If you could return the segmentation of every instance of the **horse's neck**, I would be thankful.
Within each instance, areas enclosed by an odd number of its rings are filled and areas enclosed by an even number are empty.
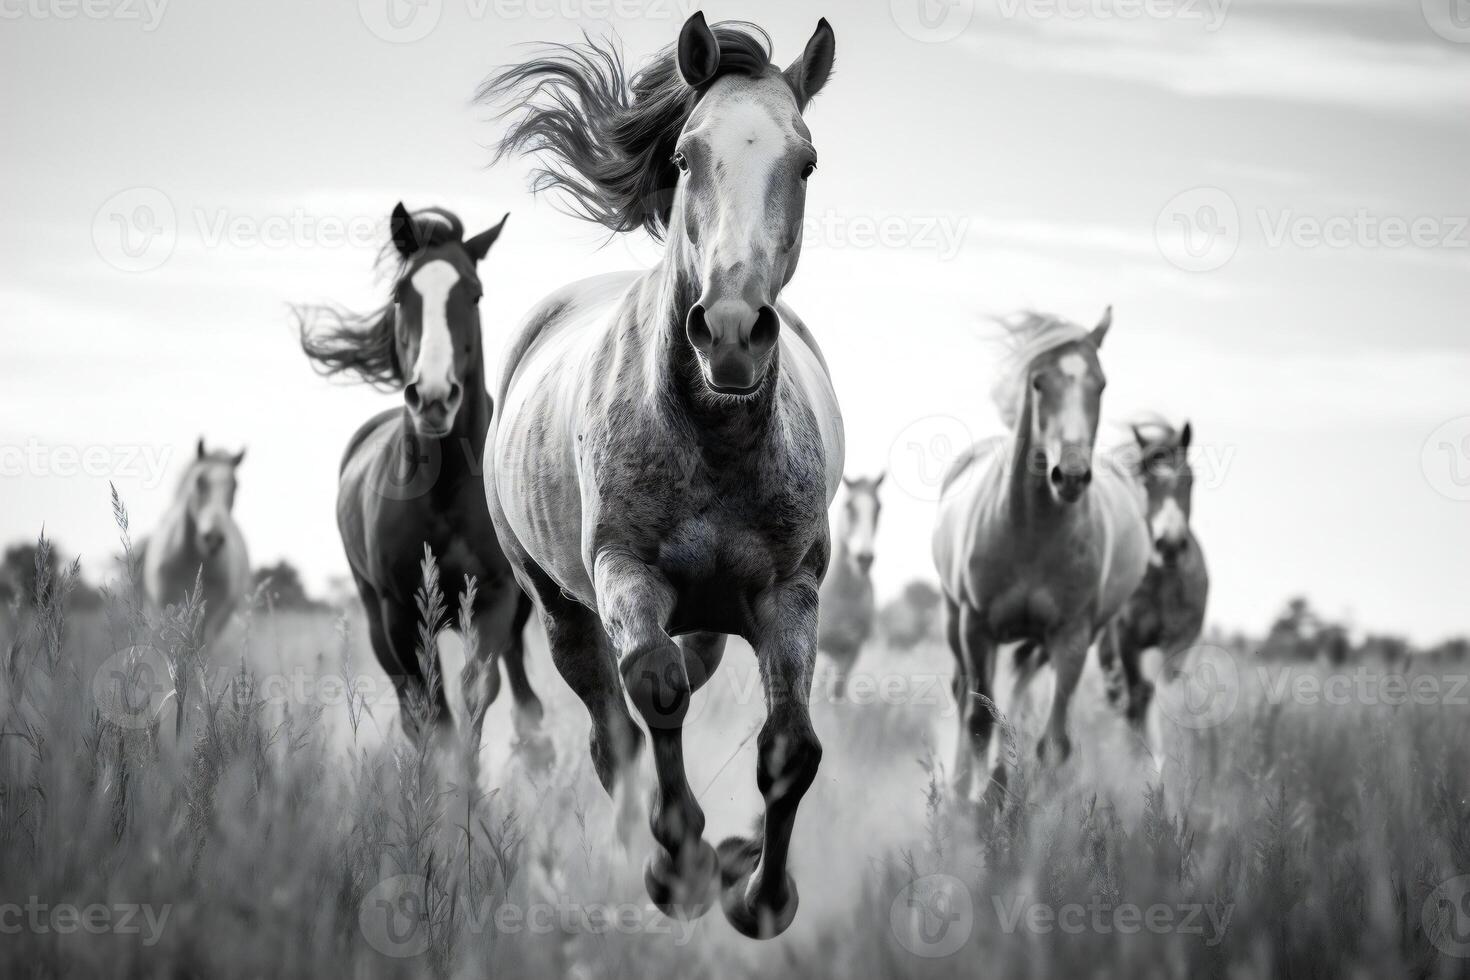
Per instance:
[[[1004,485],[1006,509],[1019,525],[1030,529],[1045,526],[1059,515],[1060,508],[1050,494],[1044,464],[1040,467],[1033,465],[1033,457],[1036,451],[1032,437],[1033,427],[1031,423],[1032,404],[1029,386],[1023,398],[1023,406],[1006,447],[1006,467]]]

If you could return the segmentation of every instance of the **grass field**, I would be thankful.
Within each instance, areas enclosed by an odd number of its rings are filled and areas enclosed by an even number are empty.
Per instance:
[[[968,976],[1451,977],[1470,974],[1470,809],[1470,713],[1455,665],[1410,669],[1408,698],[1390,692],[1387,667],[1351,666],[1369,680],[1342,680],[1325,666],[1259,666],[1245,650],[1220,652],[1227,686],[1206,725],[1169,690],[1160,724],[1168,760],[1160,777],[1106,703],[1094,668],[1085,677],[1073,723],[1075,756],[1059,774],[1039,771],[1027,736],[1013,753],[1012,799],[998,817],[955,803],[945,787],[955,728],[948,651],[935,642],[903,654],[879,647],[864,654],[851,704],[814,696],[813,713],[826,756],[798,817],[792,867],[803,902],[788,933],[763,944],[739,937],[715,909],[695,923],[670,923],[649,906],[641,881],[647,837],[624,849],[586,755],[587,714],[553,672],[537,634],[528,657],[556,755],[554,765],[511,748],[508,696],[490,710],[476,778],[465,761],[418,754],[402,735],[358,618],[251,611],[215,650],[195,651],[181,612],[162,625],[147,623],[124,584],[98,614],[71,615],[56,581],[42,604],[5,613],[0,645],[0,975],[255,976],[894,977]],[[747,830],[758,811],[752,736],[763,715],[749,649],[734,641],[719,675],[696,698],[686,733],[691,781],[709,815],[708,840]],[[446,638],[444,676],[457,678],[458,641]],[[368,703],[343,693],[360,674]]]

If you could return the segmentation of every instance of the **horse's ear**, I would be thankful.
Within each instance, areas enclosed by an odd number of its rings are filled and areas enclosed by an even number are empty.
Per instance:
[[[1186,421],[1181,431],[1179,442],[1179,447],[1180,451],[1187,451],[1190,445],[1192,437],[1192,427],[1190,422]]]
[[[478,263],[484,258],[501,233],[509,216],[507,212],[495,226],[471,238],[464,243],[466,250],[473,260]]]
[[[392,240],[397,250],[405,259],[418,250],[419,246],[418,238],[412,217],[401,201],[396,204],[391,215],[390,222],[390,229]]]
[[[1147,440],[1137,426],[1129,426],[1135,441],[1141,450],[1147,447]]]
[[[785,70],[784,75],[796,96],[798,107],[804,109],[808,102],[824,87],[830,76],[833,67],[835,52],[835,36],[826,18],[821,18],[800,59],[793,63]]]
[[[231,463],[232,467],[237,467],[242,463],[246,453],[246,449],[243,448],[231,458]]]
[[[201,435],[197,440],[196,449],[196,459],[203,459],[206,455],[205,439]]]
[[[708,26],[702,11],[697,11],[686,20],[681,30],[677,45],[677,63],[681,75],[689,86],[699,88],[713,80],[718,70],[720,59],[720,51],[718,41]]]
[[[847,490],[851,490],[854,482],[853,479],[844,474],[841,479],[843,485]]]
[[[887,475],[886,469],[879,471],[873,482],[873,488],[875,492],[881,487]]]
[[[1112,317],[1112,308],[1110,304],[1106,309],[1101,319],[1090,335],[1092,343],[1095,348],[1100,348],[1106,335],[1111,327]]]

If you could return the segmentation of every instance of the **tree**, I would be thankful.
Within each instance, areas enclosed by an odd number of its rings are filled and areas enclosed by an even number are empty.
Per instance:
[[[44,559],[42,560],[40,542],[22,542],[9,546],[0,560],[0,605],[7,606],[18,600],[22,605],[31,605],[37,601],[37,590],[41,569],[45,569],[47,582],[58,583],[69,570],[69,563],[63,561],[63,552],[55,542],[47,540]],[[72,585],[68,601],[71,608],[81,610],[95,609],[101,605],[101,594],[78,575]]]
[[[296,568],[286,560],[282,559],[273,565],[260,567],[253,574],[253,588],[259,590],[262,586],[276,608],[290,610],[316,610],[324,608],[324,604],[313,598],[307,593]]]

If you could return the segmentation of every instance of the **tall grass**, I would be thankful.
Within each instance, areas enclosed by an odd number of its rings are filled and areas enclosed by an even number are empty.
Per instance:
[[[946,777],[954,736],[947,650],[869,651],[857,670],[908,683],[868,704],[813,704],[825,762],[798,818],[792,865],[804,905],[790,933],[766,944],[739,938],[714,911],[696,924],[670,924],[648,907],[640,876],[649,841],[616,842],[610,805],[585,760],[586,713],[550,670],[538,635],[527,653],[560,760],[547,772],[514,755],[507,698],[489,711],[483,754],[403,737],[395,703],[353,691],[354,678],[380,678],[358,618],[285,614],[253,606],[224,647],[201,646],[197,598],[156,616],[143,609],[123,506],[117,504],[126,573],[96,615],[67,608],[73,569],[39,579],[35,594],[4,614],[0,653],[0,976],[126,975],[277,976],[1041,976],[1467,976],[1470,961],[1444,954],[1433,940],[1447,923],[1424,908],[1439,883],[1470,870],[1470,722],[1463,704],[1326,706],[1274,701],[1243,651],[1239,705],[1222,723],[1199,732],[1165,725],[1169,761],[1160,777],[1104,703],[1099,677],[1088,672],[1073,723],[1076,756],[1060,774],[1038,769],[1029,732],[1014,736],[1007,804],[998,814],[954,801]],[[764,713],[751,660],[737,646],[691,710],[687,756],[714,837],[745,831],[758,810],[749,733]],[[75,927],[56,908],[148,906],[157,930]],[[430,558],[421,596],[424,659],[462,596],[444,596]],[[290,670],[347,682],[346,696],[270,697],[268,678]],[[148,693],[124,716],[105,694],[112,683]],[[1129,908],[1171,917],[1166,928],[1129,923]]]

